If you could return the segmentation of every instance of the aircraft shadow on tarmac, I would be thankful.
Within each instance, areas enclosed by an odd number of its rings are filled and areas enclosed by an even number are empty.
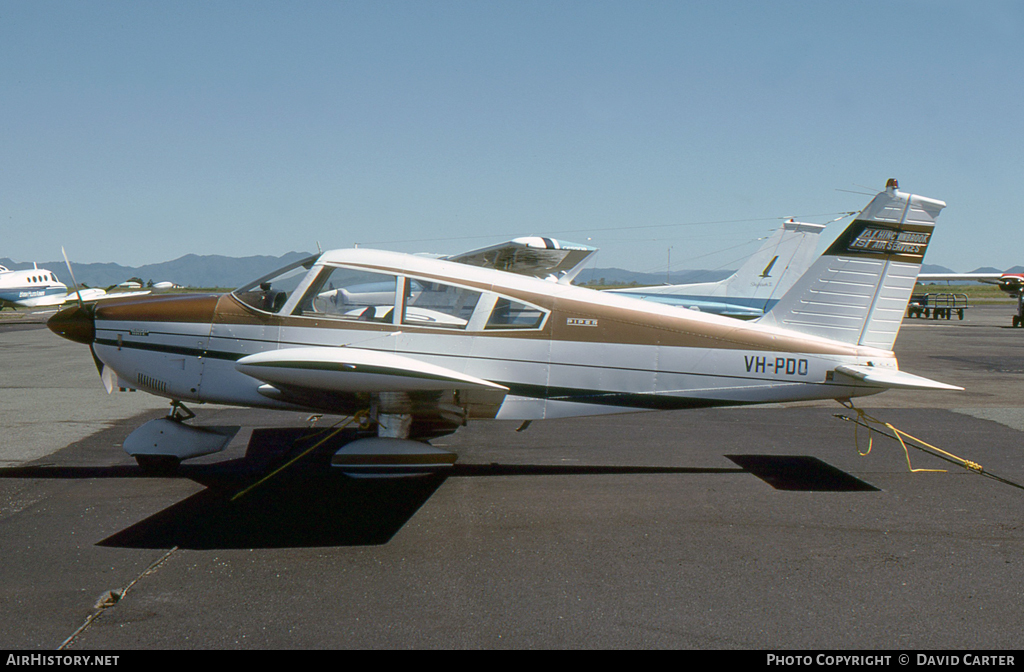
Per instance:
[[[387,543],[448,478],[514,476],[626,474],[753,474],[776,489],[795,491],[873,491],[877,489],[811,456],[727,455],[739,468],[457,464],[444,474],[394,479],[358,479],[346,477],[330,467],[330,458],[340,446],[355,438],[355,432],[344,432],[268,478],[272,472],[303,452],[302,441],[310,437],[309,429],[255,429],[243,458],[216,463],[182,465],[175,475],[203,485],[205,489],[97,543],[101,546],[128,548],[185,548],[203,550],[235,548],[276,548],[374,545]],[[70,479],[151,477],[134,465],[102,467],[31,466],[0,470],[0,478],[45,478]]]

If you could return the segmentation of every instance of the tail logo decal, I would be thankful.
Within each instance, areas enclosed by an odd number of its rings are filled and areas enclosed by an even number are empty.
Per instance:
[[[872,229],[863,229],[859,236],[849,245],[849,250],[863,250],[896,254],[904,254],[923,255],[931,234],[924,232],[897,231],[890,229]]]
[[[834,256],[850,254],[876,256],[882,257],[891,255],[901,257],[906,261],[921,263],[931,236],[931,227],[921,227],[910,225],[900,227],[881,225],[876,222],[860,221],[860,227],[852,226],[836,240],[826,253]]]
[[[765,268],[762,272],[760,276],[762,278],[766,278],[770,277],[770,274],[773,267],[778,259],[778,255],[776,255]]]

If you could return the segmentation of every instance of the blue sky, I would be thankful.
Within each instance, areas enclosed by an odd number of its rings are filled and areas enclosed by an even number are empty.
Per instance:
[[[142,265],[192,253],[240,256],[360,245],[405,251],[458,252],[523,234],[549,235],[602,248],[594,263],[643,271],[665,270],[670,246],[673,268],[734,268],[787,215],[821,223],[862,207],[890,176],[899,178],[902,189],[947,201],[926,261],[961,271],[1024,264],[1020,231],[1024,197],[1024,7],[1020,2],[865,1],[829,2],[626,2],[584,1],[156,2],[0,0],[0,189],[1,255],[20,261],[58,259],[62,244],[77,261]],[[825,240],[839,234],[838,222],[826,229]]]

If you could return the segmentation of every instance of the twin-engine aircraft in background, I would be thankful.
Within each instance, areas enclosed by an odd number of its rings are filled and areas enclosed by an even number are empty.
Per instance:
[[[5,307],[19,308],[50,308],[71,303],[88,302],[133,296],[140,296],[179,287],[169,282],[159,282],[146,289],[131,287],[124,283],[111,291],[100,288],[80,288],[68,293],[68,287],[50,271],[33,264],[33,269],[12,271],[0,265],[0,311]]]
[[[123,445],[143,466],[170,463],[223,449],[230,437],[186,424],[180,402],[215,403],[257,408],[363,415],[368,436],[342,446],[332,460],[348,474],[420,473],[452,465],[456,456],[430,446],[426,440],[451,433],[468,421],[489,418],[527,420],[625,412],[824,399],[845,400],[894,388],[947,390],[962,389],[900,371],[892,349],[942,202],[902,192],[892,179],[792,287],[762,318],[745,321],[453,261],[367,249],[334,250],[299,262],[224,295],[165,295],[81,305],[63,310],[48,321],[51,331],[90,347],[107,389],[136,388],[172,400],[172,414],[136,429]]]
[[[753,319],[761,316],[778,301],[812,264],[819,235],[826,225],[797,222],[791,219],[786,222],[732,275],[720,281],[713,282],[610,289],[605,291],[742,319]]]
[[[1012,272],[1000,273],[927,273],[919,274],[918,282],[938,282],[942,281],[955,282],[977,282],[997,285],[999,289],[1017,300],[1016,314],[1012,320],[1012,327],[1024,327],[1024,273],[1016,273]]]
[[[33,307],[61,305],[68,295],[67,286],[58,280],[54,274],[33,264],[33,269],[12,271],[0,265],[0,309],[7,307]]]

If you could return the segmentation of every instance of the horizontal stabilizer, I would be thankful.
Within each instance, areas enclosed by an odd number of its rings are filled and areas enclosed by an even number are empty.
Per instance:
[[[998,284],[1004,273],[919,273],[917,278],[919,282],[978,282]]]
[[[456,389],[485,389],[505,391],[504,387],[457,371],[396,354],[358,348],[336,347],[304,347],[269,351],[243,357],[236,364],[236,368],[243,373],[273,385],[334,392],[408,392]]]
[[[929,379],[904,372],[894,368],[886,368],[870,366],[846,365],[841,365],[835,368],[835,372],[862,382],[887,388],[905,389],[950,390],[961,391],[965,388],[950,385]]]

